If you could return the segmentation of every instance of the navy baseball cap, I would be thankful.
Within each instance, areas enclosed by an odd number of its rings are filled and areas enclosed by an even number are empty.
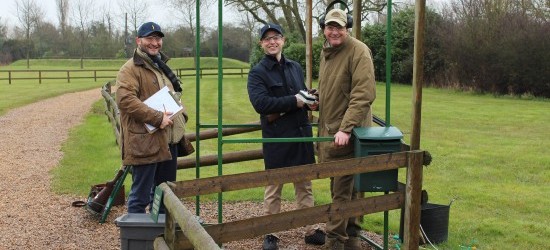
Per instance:
[[[260,38],[260,39],[264,38],[265,33],[270,30],[273,30],[277,32],[282,35],[283,35],[283,31],[281,26],[276,24],[271,23],[267,23],[261,28],[259,32]]]
[[[147,22],[143,24],[142,24],[138,30],[137,35],[139,37],[145,37],[150,35],[153,33],[158,33],[160,37],[164,37],[164,35],[162,31],[161,32],[161,27],[157,24],[153,22]]]

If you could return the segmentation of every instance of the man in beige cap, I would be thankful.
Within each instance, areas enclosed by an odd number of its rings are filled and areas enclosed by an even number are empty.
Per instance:
[[[319,82],[319,114],[318,137],[334,136],[334,142],[326,142],[318,143],[318,150],[319,162],[326,162],[354,158],[354,149],[350,139],[353,128],[371,126],[372,119],[371,106],[375,98],[375,87],[374,68],[370,49],[362,42],[350,36],[347,29],[351,27],[351,16],[339,9],[332,9],[326,15],[325,22],[321,24],[326,41],[325,41],[321,55]],[[327,237],[325,245],[326,249],[361,249],[361,243],[359,235],[361,229],[358,218],[328,221],[326,225]],[[332,198],[334,203],[352,200],[357,198],[357,194],[353,190],[353,175],[331,178],[331,184]]]

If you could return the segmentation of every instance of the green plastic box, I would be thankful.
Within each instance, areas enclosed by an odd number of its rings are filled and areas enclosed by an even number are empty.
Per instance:
[[[354,128],[353,132],[354,138],[354,145],[355,157],[362,157],[397,152],[401,151],[401,140],[403,136],[402,132],[395,127],[391,126],[389,127],[366,127]],[[355,187],[358,192],[382,192],[397,191],[398,185],[398,168],[390,170],[358,174],[354,175],[354,183]]]

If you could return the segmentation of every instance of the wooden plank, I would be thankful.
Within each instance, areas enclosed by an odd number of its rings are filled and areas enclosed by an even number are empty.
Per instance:
[[[404,221],[404,240],[403,249],[418,249],[420,233],[420,223],[421,203],[422,181],[423,167],[422,163],[424,155],[422,151],[415,151],[410,153],[409,161],[407,171],[407,177],[405,195],[406,196],[404,210],[405,214]]]
[[[222,163],[226,164],[229,163],[239,162],[259,159],[263,159],[263,153],[261,148],[256,150],[252,150],[240,151],[225,153],[222,156]],[[194,168],[196,164],[196,157],[180,157],[177,161],[177,165],[178,169],[183,169]],[[217,165],[218,163],[218,154],[214,155],[208,155],[200,157],[200,166],[203,167]]]
[[[160,237],[156,237],[154,241],[154,249],[157,250],[170,250],[170,249],[166,243],[163,237],[159,236]]]
[[[195,249],[200,250],[213,250],[220,249],[219,247],[201,225],[194,217],[192,213],[183,205],[177,196],[172,191],[168,184],[163,183],[158,186],[163,190],[163,202],[168,211],[166,219],[166,227],[170,226],[170,230],[165,229],[171,236],[165,235],[165,237],[171,237],[173,228],[175,232],[175,225],[169,225],[169,217],[174,218],[183,232],[185,233],[185,237],[191,242]],[[175,236],[174,241],[178,241],[183,237],[178,237],[176,233]],[[167,242],[170,247],[174,249],[171,245],[171,242]]]
[[[247,123],[247,125],[258,125],[253,127],[239,128],[222,128],[222,136],[226,136],[245,133],[260,130],[260,123],[258,122],[250,122],[252,123]],[[200,140],[203,140],[216,138],[217,140],[218,134],[218,130],[219,129],[216,128],[212,129],[200,131],[199,136]],[[191,141],[191,142],[196,141],[196,133],[186,133],[186,138]]]
[[[175,249],[174,244],[175,244],[176,234],[176,224],[173,217],[172,218],[171,212],[167,209],[166,208],[165,219],[165,225],[164,234],[165,242],[168,246],[171,249]]]
[[[297,166],[289,168],[271,169],[263,171],[222,176],[175,182],[176,186],[173,192],[179,197],[187,197],[206,194],[239,190],[257,187],[310,180],[339,176],[349,175],[357,173],[372,172],[394,169],[407,165],[407,153],[405,152],[386,154],[321,163]]]
[[[251,218],[243,220],[208,226],[204,228],[212,237],[219,244],[232,241],[250,238],[276,232],[318,223],[326,222],[332,219],[343,219],[351,217],[356,217],[361,215],[400,208],[404,202],[404,193],[400,192],[360,199],[339,203],[334,203],[275,214]],[[191,247],[189,241],[185,239],[178,239],[175,245],[177,249],[187,249]]]

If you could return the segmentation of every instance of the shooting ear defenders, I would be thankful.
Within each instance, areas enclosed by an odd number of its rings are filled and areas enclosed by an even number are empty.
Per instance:
[[[352,28],[353,24],[353,19],[351,15],[349,13],[349,8],[345,1],[339,0],[335,0],[328,5],[325,11],[325,14],[320,17],[319,22],[321,29],[324,29],[325,25],[326,14],[328,13],[331,8],[332,7],[336,4],[339,3],[345,6],[347,11],[347,16],[346,27],[347,29]]]

